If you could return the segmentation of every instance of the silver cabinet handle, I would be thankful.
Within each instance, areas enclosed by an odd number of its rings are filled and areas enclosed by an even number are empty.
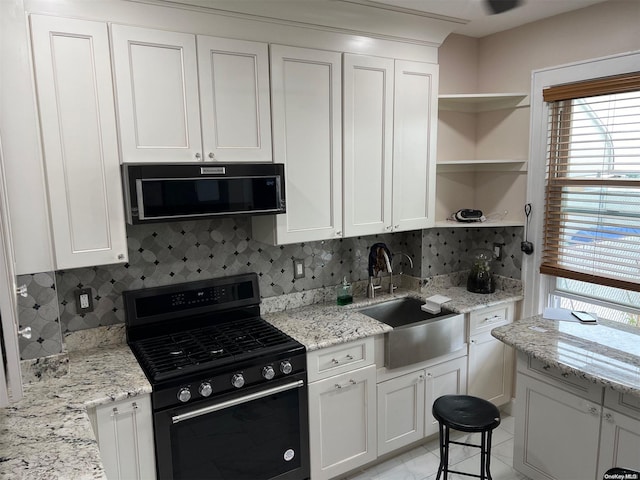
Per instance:
[[[27,297],[28,296],[28,292],[26,284],[24,284],[17,287],[16,292],[19,295],[23,297]]]
[[[590,414],[594,416],[600,415],[599,414],[599,412],[597,408],[595,407],[589,407],[588,412]]]
[[[29,326],[23,328],[18,330],[18,334],[24,338],[27,339],[31,339],[32,335],[32,328]]]
[[[202,156],[201,153],[200,154],[199,152],[195,154],[195,158],[198,160],[200,160]]]
[[[125,256],[124,254],[120,253],[119,255],[118,253],[117,259],[120,260],[124,260]]]
[[[614,415],[610,413],[606,413],[604,416],[605,420],[609,423],[613,423],[615,422]]]
[[[208,158],[213,159],[215,159],[215,154],[213,152],[209,152],[208,157]]]
[[[357,384],[357,382],[355,380],[351,379],[350,378],[349,383],[345,384],[346,385],[335,384],[335,389],[341,389],[349,387]]]

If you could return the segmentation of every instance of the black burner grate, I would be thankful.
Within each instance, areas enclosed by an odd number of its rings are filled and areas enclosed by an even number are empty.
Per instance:
[[[192,330],[143,339],[133,342],[132,347],[137,354],[143,368],[153,381],[159,381],[206,368],[214,368],[254,357],[287,347],[296,342],[260,317],[229,321]]]

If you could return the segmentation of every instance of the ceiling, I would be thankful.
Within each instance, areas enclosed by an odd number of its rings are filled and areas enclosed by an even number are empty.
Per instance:
[[[409,10],[423,14],[442,16],[466,20],[456,27],[452,32],[473,37],[481,37],[512,28],[538,20],[603,2],[608,0],[521,0],[521,4],[517,8],[500,14],[491,15],[485,0],[360,0],[354,0],[358,3],[365,4],[375,4],[393,9]]]

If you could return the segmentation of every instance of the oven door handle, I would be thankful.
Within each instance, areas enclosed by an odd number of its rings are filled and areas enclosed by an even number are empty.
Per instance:
[[[187,420],[245,403],[272,395],[304,386],[304,380],[297,380],[299,381],[261,391],[238,398],[219,403],[178,415],[172,417],[172,423],[175,424],[179,422]]]

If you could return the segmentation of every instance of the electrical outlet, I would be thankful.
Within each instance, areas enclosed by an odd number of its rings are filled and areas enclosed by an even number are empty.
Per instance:
[[[86,313],[94,311],[93,304],[92,293],[91,288],[83,288],[75,291],[76,303],[76,309],[78,314]]]
[[[304,261],[301,259],[293,259],[294,273],[293,278],[296,279],[300,279],[305,277],[304,265]]]

